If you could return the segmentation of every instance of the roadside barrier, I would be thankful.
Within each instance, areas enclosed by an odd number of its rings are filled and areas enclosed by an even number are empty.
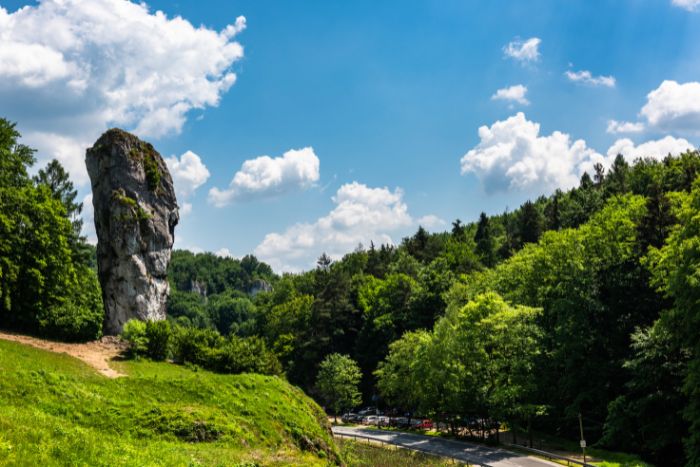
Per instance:
[[[336,437],[352,439],[356,442],[362,442],[359,440],[366,440],[368,445],[379,445],[383,448],[387,448],[404,449],[417,452],[434,457],[444,459],[451,464],[459,465],[471,467],[479,464],[472,464],[465,461],[448,456],[441,455],[434,452],[422,449],[417,447],[409,446],[397,443],[390,443],[383,440],[374,438],[362,434],[334,433],[332,434]]]
[[[502,445],[512,448],[526,451],[531,453],[536,454],[549,460],[554,460],[558,461],[567,462],[567,466],[576,465],[586,467],[597,467],[592,464],[587,463],[545,451],[524,446],[515,444],[509,444],[505,443]]]
[[[449,456],[443,455],[417,447],[382,440],[365,435],[354,433],[332,433],[335,437],[352,439],[356,442],[366,441],[367,445],[378,445],[384,448],[388,448],[404,449],[422,453],[433,457],[445,459],[451,464],[460,465],[471,467],[481,465],[475,464]],[[587,463],[549,452],[520,445],[514,444],[502,443],[503,446],[531,453],[551,461],[566,462],[568,466],[597,467],[592,464]]]

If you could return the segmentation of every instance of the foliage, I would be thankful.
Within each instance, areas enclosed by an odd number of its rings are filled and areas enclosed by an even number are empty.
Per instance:
[[[361,377],[361,372],[356,362],[346,355],[336,354],[329,355],[321,362],[316,380],[316,387],[318,392],[335,414],[341,413],[345,410],[353,408],[360,404],[361,400],[361,395],[358,389]]]
[[[483,211],[479,218],[475,236],[476,250],[483,264],[487,267],[494,267],[496,260],[494,242],[491,230],[489,218]]]
[[[235,290],[245,294],[251,293],[261,282],[271,284],[275,282],[276,278],[269,265],[259,262],[254,256],[248,255],[240,260],[228,257],[220,257],[212,253],[202,253],[196,254],[186,250],[174,250],[168,272],[168,277],[175,290],[191,292],[196,285],[203,288],[207,296],[221,293],[227,290]]]
[[[700,299],[700,181],[696,180],[691,193],[683,201],[677,213],[679,224],[671,233],[661,249],[652,248],[649,253],[648,264],[653,274],[654,282],[665,294],[673,300],[673,305],[664,318],[677,345],[688,354],[688,360],[683,373],[683,392],[688,400],[682,412],[689,423],[689,428],[685,443],[688,465],[700,465],[700,357],[700,342],[697,335],[697,330],[700,325],[700,313],[697,305]]]
[[[86,340],[100,337],[103,311],[99,288],[95,273],[89,267],[88,248],[79,234],[79,224],[75,219],[81,208],[74,201],[76,194],[65,170],[54,160],[33,179],[28,177],[28,170],[34,162],[33,151],[18,142],[20,135],[8,121],[0,118],[0,326],[67,340]]]
[[[495,290],[511,302],[544,308],[538,322],[544,334],[542,358],[536,368],[540,382],[540,399],[552,406],[552,423],[574,427],[578,412],[587,414],[588,419],[601,421],[587,426],[589,432],[600,433],[607,410],[607,404],[619,394],[619,388],[625,383],[620,363],[629,353],[630,336],[636,326],[646,326],[652,323],[663,303],[648,285],[648,276],[638,262],[640,251],[637,241],[637,227],[645,210],[645,200],[637,195],[611,199],[605,207],[580,228],[545,233],[539,244],[531,244],[492,270],[473,275],[455,287],[451,293],[451,306],[459,306],[483,291]],[[608,381],[609,385],[598,384],[599,380]]]
[[[129,345],[129,351],[132,356],[137,358],[140,356],[145,355],[148,349],[148,337],[146,333],[147,326],[146,322],[135,319],[130,320],[124,325],[121,336]]]
[[[146,326],[147,352],[147,356],[153,360],[158,361],[165,360],[170,354],[170,341],[172,333],[169,323],[166,321],[147,321]]]
[[[411,413],[420,406],[424,396],[424,392],[413,388],[421,388],[425,382],[417,370],[421,367],[420,357],[424,354],[424,349],[430,344],[432,335],[424,330],[406,333],[399,339],[390,344],[389,351],[384,361],[380,362],[375,374],[377,378],[377,388],[388,404],[399,409],[404,413]]]
[[[632,337],[633,356],[625,362],[625,369],[630,373],[630,379],[623,394],[610,403],[607,416],[604,435],[601,444],[632,452],[645,451],[650,459],[658,465],[682,465],[684,460],[682,441],[683,434],[687,432],[687,422],[680,416],[687,400],[682,391],[684,373],[689,355],[674,337],[664,320],[659,320],[650,328],[637,330]]]
[[[256,336],[243,338],[232,335],[226,338],[214,330],[171,325],[168,321],[151,321],[145,322],[133,319],[125,324],[122,336],[129,344],[131,357],[146,356],[155,361],[164,360],[171,356],[176,363],[197,365],[215,372],[231,374],[246,373],[256,373],[274,375],[281,373],[281,367],[275,355],[268,350],[264,340]]]
[[[150,151],[145,154],[143,162],[144,169],[148,186],[151,191],[157,191],[160,186],[161,180],[161,173],[154,153]]]
[[[439,417],[448,413],[453,423],[457,417],[465,418],[479,416],[513,423],[522,419],[527,420],[541,410],[534,401],[536,385],[533,372],[535,362],[539,352],[540,331],[535,321],[540,311],[532,308],[510,306],[496,293],[487,293],[477,297],[462,308],[453,308],[437,322],[432,333],[419,332],[406,334],[391,346],[391,351],[377,372],[379,389],[384,397],[411,412],[417,408],[423,413]]]

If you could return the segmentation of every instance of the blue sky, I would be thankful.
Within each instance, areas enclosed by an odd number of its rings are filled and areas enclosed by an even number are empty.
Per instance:
[[[324,249],[337,256],[358,242],[399,240],[422,223],[434,230],[446,229],[456,217],[471,222],[482,210],[492,214],[559,187],[566,188],[594,161],[608,162],[612,145],[627,157],[677,151],[700,142],[700,14],[697,0],[544,1],[266,1],[147,1],[148,7],[121,12],[118,0],[99,0],[101,11],[141,25],[160,9],[168,18],[153,23],[153,41],[143,41],[136,55],[126,31],[111,32],[112,24],[93,11],[70,12],[47,1],[41,4],[1,0],[0,33],[11,52],[0,51],[1,65],[0,106],[47,159],[63,144],[59,157],[77,174],[85,147],[108,126],[120,125],[152,141],[164,157],[179,157],[188,150],[198,157],[199,181],[184,188],[189,178],[183,173],[181,204],[190,204],[176,232],[177,246],[242,255],[254,251],[280,271],[308,268]],[[276,180],[236,188],[223,207],[217,207],[208,192],[214,187],[224,192],[243,163],[264,155],[280,159],[286,152],[310,147],[303,160],[292,154]],[[179,96],[114,113],[116,75],[97,74],[98,67],[139,71],[140,59],[150,69],[142,81],[154,76],[155,89],[129,97],[142,100],[160,92]],[[149,48],[171,43],[173,36],[182,40],[168,52],[181,61],[184,48],[205,59],[220,52],[223,58],[205,63],[183,61],[179,68],[149,63]],[[215,82],[214,97],[180,81],[181,75]],[[26,59],[29,44],[46,49],[47,65],[40,69]],[[102,22],[107,25],[107,43],[75,32]],[[172,22],[177,15],[198,29],[180,35]],[[47,28],[46,24],[74,32],[82,47]],[[608,128],[611,120],[633,123],[617,134]],[[83,196],[89,194],[89,182],[76,175]],[[235,84],[223,85],[225,74],[236,73]],[[60,99],[61,89],[69,89],[77,98]],[[209,37],[237,24],[226,37]],[[15,11],[25,3],[33,6],[16,17]],[[242,53],[224,48],[234,43],[242,45]],[[510,99],[493,99],[500,88]],[[307,163],[316,156],[318,169]],[[47,34],[30,34],[32,27]]]

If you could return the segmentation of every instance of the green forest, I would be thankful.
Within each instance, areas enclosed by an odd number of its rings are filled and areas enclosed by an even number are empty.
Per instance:
[[[610,168],[597,165],[593,174],[584,174],[576,188],[526,202],[517,209],[492,216],[483,213],[474,222],[453,221],[451,231],[431,234],[422,228],[396,245],[358,245],[356,250],[335,261],[320,251],[316,268],[303,273],[278,275],[253,256],[224,259],[211,253],[173,252],[169,273],[168,322],[126,326],[132,350],[155,360],[169,359],[223,373],[252,372],[281,375],[329,408],[333,406],[317,383],[325,360],[337,353],[357,363],[361,374],[359,401],[444,421],[454,433],[474,419],[577,439],[580,413],[589,444],[637,454],[658,465],[700,465],[700,307],[700,153],[696,151],[673,157],[640,159],[629,165],[621,155]],[[70,341],[84,341],[100,337],[103,312],[93,248],[81,236],[80,206],[66,171],[55,160],[30,177],[34,156],[11,123],[0,119],[0,327]]]

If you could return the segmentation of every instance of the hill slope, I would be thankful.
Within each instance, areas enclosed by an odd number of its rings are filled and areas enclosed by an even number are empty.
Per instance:
[[[16,343],[0,341],[0,465],[233,465],[240,463],[326,465],[328,460],[337,461],[338,455],[321,409],[300,391],[279,378],[256,375],[219,375],[164,363],[142,362],[119,362],[114,366],[129,377],[114,379],[105,378],[83,363],[66,355],[55,354]]]

